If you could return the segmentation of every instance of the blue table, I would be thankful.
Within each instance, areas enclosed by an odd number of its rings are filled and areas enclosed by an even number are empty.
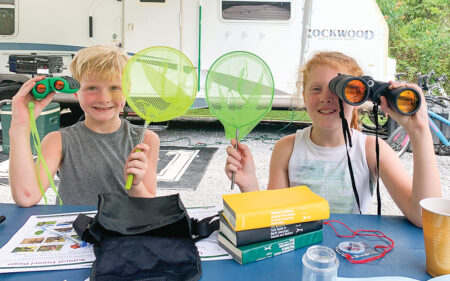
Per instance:
[[[381,231],[395,241],[395,248],[383,258],[366,264],[352,264],[339,255],[340,265],[338,271],[338,276],[343,277],[403,276],[423,280],[431,278],[426,272],[424,245],[422,229],[416,227],[407,221],[404,217],[386,216],[332,214],[330,218],[342,221],[352,229],[369,229]],[[301,258],[307,248],[303,248],[295,251],[264,260],[241,266],[233,260],[212,261],[202,262],[202,268],[203,272],[201,280],[231,280],[235,281],[262,280],[301,280],[302,263]],[[6,215],[6,221],[0,224],[0,246],[5,245],[14,234],[27,220],[32,215],[96,210],[94,206],[36,206],[29,208],[21,208],[11,204],[0,204],[0,215]],[[0,274],[0,280],[85,280],[89,275],[89,269],[79,269],[77,270],[69,270]],[[338,238],[330,226],[324,226],[324,239],[321,244],[334,248],[340,242],[350,240],[343,238]],[[366,242],[370,245],[381,244],[380,240]],[[339,228],[339,233],[343,232],[344,228]]]

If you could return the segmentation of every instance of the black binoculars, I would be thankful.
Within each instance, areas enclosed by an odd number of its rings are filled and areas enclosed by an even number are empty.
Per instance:
[[[329,89],[334,93],[342,100],[348,104],[356,106],[361,104],[368,100],[372,101],[379,105],[381,96],[385,96],[389,106],[392,109],[403,115],[412,115],[420,108],[421,102],[420,94],[415,89],[408,87],[399,88],[392,90],[388,89],[390,83],[377,81],[369,76],[363,76],[357,77],[344,74],[339,74],[329,82]]]
[[[64,93],[74,93],[78,91],[80,87],[79,82],[73,78],[68,76],[63,76],[59,77],[50,77],[40,81],[36,83],[32,90],[33,96],[37,99],[42,99],[46,97],[50,92],[56,91]]]

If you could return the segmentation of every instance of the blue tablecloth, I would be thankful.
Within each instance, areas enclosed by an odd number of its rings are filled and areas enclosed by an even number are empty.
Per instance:
[[[339,255],[340,265],[338,271],[338,276],[345,277],[403,276],[423,280],[427,280],[432,277],[426,273],[426,268],[423,235],[422,229],[416,227],[403,217],[388,216],[354,215],[331,214],[330,219],[342,221],[353,230],[362,229],[379,230],[395,241],[395,248],[383,258],[366,264],[352,264]],[[301,258],[307,248],[305,248],[271,258],[241,266],[233,260],[212,261],[202,262],[202,280],[226,280],[241,281],[256,280],[260,281],[267,280],[301,280],[302,263]],[[14,234],[27,220],[31,215],[60,213],[95,210],[95,206],[36,206],[29,208],[21,208],[11,204],[0,204],[0,215],[6,215],[6,221],[0,224],[0,246],[5,245]],[[89,275],[89,269],[79,269],[77,270],[69,270],[0,274],[0,280],[85,280]],[[337,237],[331,227],[325,225],[323,233],[324,239],[321,244],[334,248],[338,243],[351,239]],[[382,243],[377,237],[363,241],[372,246]],[[340,227],[337,231],[344,233],[344,228]]]

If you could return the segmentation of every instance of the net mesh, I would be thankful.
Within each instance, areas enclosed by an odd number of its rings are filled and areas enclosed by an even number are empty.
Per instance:
[[[134,55],[127,64],[124,70],[122,82],[123,91],[128,104],[133,110],[137,114],[148,122],[158,122],[170,120],[181,115],[187,111],[194,101],[197,91],[197,75],[194,67],[191,62],[184,54],[177,50],[169,47],[162,46],[146,48]]]
[[[236,51],[224,55],[215,61],[211,67],[206,78],[205,91],[206,97],[211,113],[219,119],[224,126],[227,139],[235,138],[237,128],[239,131],[239,140],[245,137],[259,122],[270,109],[273,100],[274,90],[274,85],[272,73],[266,63],[260,58],[252,53],[240,51]]]

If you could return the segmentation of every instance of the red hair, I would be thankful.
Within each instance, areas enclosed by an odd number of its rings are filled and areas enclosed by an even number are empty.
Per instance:
[[[311,72],[314,67],[321,65],[325,65],[337,70],[341,73],[356,76],[360,76],[364,74],[362,70],[354,59],[342,53],[338,52],[319,52],[314,55],[306,64],[302,70],[300,70],[298,80],[297,86],[302,88],[303,99],[305,99],[305,87],[308,80]],[[359,129],[358,108],[354,107],[352,114],[352,118],[350,123],[350,127],[355,129]]]

